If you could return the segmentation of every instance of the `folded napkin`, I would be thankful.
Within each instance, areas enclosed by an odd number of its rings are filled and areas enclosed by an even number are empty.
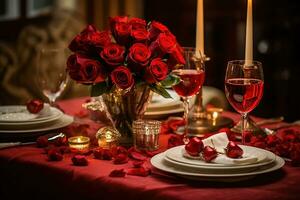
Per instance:
[[[242,158],[235,158],[235,159],[227,157],[225,153],[225,148],[226,148],[229,141],[226,133],[225,132],[221,132],[221,133],[216,134],[202,140],[204,146],[210,146],[215,148],[219,153],[217,157],[215,159],[211,161],[213,163],[229,165],[241,165],[254,163],[258,161],[258,157],[256,155],[250,154],[251,153],[244,150],[244,152]],[[184,149],[184,156],[189,158],[198,159],[203,159],[199,156],[200,157],[194,157],[190,156]]]

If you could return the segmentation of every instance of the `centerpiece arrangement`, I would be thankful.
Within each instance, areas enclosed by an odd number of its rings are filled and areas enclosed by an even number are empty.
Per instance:
[[[93,25],[89,25],[70,42],[69,49],[74,53],[67,59],[67,70],[71,78],[77,82],[82,84],[91,86],[91,96],[100,96],[106,105],[108,111],[113,120],[115,126],[121,134],[123,138],[128,138],[131,143],[132,130],[131,126],[133,121],[142,117],[145,111],[146,106],[151,96],[151,91],[159,94],[166,98],[171,97],[165,89],[176,83],[179,79],[171,74],[171,70],[185,63],[183,55],[183,50],[177,41],[175,37],[166,26],[156,21],[152,21],[147,24],[145,20],[138,18],[132,18],[130,19],[126,16],[118,16],[109,19],[110,30],[100,31],[96,29]]]

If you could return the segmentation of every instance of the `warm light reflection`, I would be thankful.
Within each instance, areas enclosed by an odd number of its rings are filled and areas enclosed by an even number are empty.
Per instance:
[[[90,143],[90,139],[89,137],[81,136],[73,136],[75,137],[71,137],[68,139],[69,147],[72,148],[79,150],[87,150],[89,147]]]

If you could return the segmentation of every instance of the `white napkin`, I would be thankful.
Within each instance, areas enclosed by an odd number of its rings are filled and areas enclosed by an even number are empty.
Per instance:
[[[256,155],[253,155],[248,153],[244,151],[242,158],[235,158],[235,159],[227,157],[226,154],[218,154],[218,155],[215,159],[211,161],[213,163],[229,165],[238,165],[249,164],[257,162],[258,158]],[[218,151],[216,152],[225,153],[225,148],[226,148],[229,141],[226,132],[222,132],[202,140],[204,146],[209,146],[213,147]],[[192,157],[185,152],[184,155],[185,157],[194,158],[196,157]],[[200,155],[199,158],[198,157],[196,158],[201,159]]]

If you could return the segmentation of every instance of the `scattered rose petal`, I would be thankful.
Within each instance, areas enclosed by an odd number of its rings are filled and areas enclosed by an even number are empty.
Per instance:
[[[38,137],[36,141],[37,147],[42,148],[47,147],[49,143],[48,140],[49,139],[45,136],[42,136]]]
[[[112,150],[111,151],[114,157],[119,154],[124,154],[128,155],[128,153],[127,149],[121,146],[119,146],[112,148]]]
[[[123,164],[128,162],[128,155],[126,154],[121,153],[115,156],[114,157],[114,162],[113,160],[114,164]]]
[[[149,175],[150,175],[151,171],[149,168],[140,167],[138,168],[131,168],[127,170],[127,174],[129,175],[140,176],[145,177]]]
[[[142,165],[143,165],[145,161],[141,160],[133,160],[132,163],[133,167],[136,168],[142,167]]]
[[[57,146],[62,146],[67,144],[67,137],[65,136],[63,137],[59,137],[54,140],[53,141],[54,145]]]
[[[98,148],[97,148],[93,150],[93,154],[96,159],[105,160],[111,160],[112,158],[112,154],[110,150],[108,149],[104,149],[100,147]]]
[[[124,170],[125,169],[118,169],[111,171],[109,175],[111,177],[125,177],[126,173]]]
[[[136,160],[143,161],[147,159],[148,158],[141,153],[136,151],[133,151],[129,153],[130,157]]]
[[[49,161],[61,161],[63,159],[63,155],[55,148],[53,148],[49,150],[47,154]]]
[[[86,166],[88,165],[88,161],[86,157],[87,156],[81,155],[74,155],[71,160],[72,160],[73,164],[76,166]]]

